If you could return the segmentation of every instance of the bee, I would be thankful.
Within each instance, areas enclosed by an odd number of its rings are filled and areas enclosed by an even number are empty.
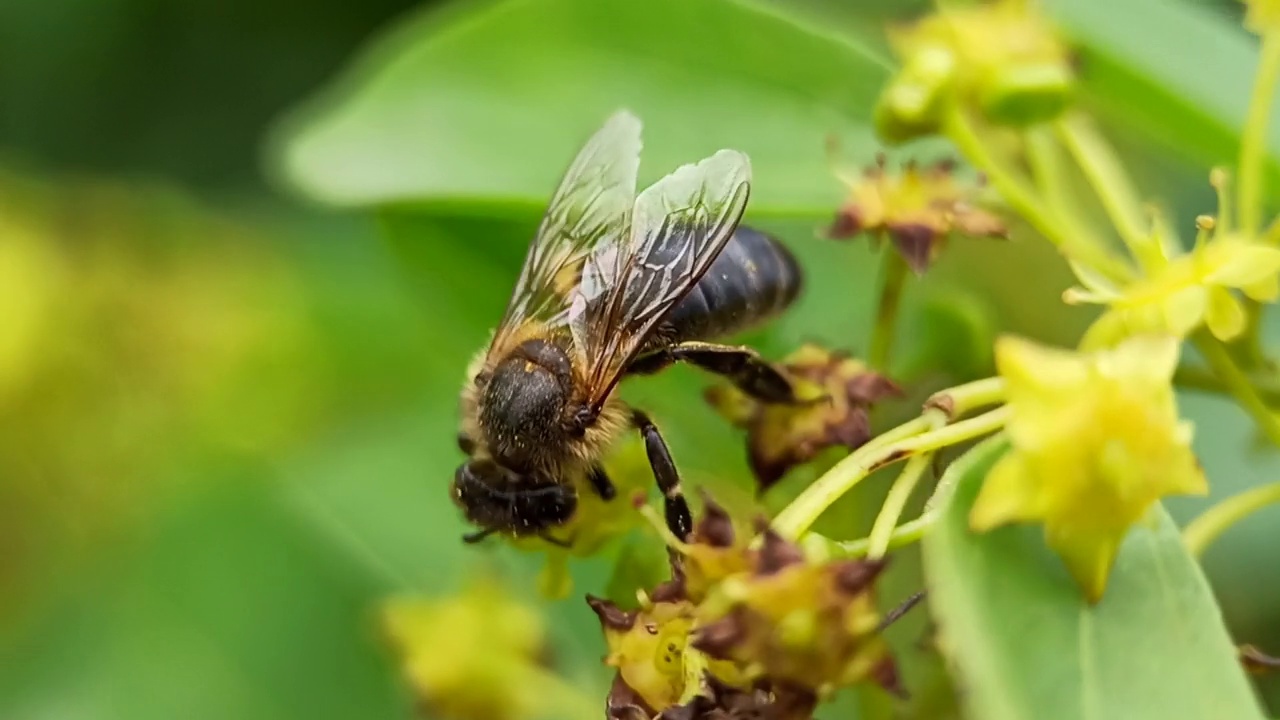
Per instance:
[[[766,402],[797,403],[793,382],[749,347],[715,344],[710,340],[741,331],[783,312],[799,295],[803,278],[793,255],[772,237],[739,224],[750,194],[751,168],[747,155],[727,148],[678,168],[636,195],[642,123],[624,109],[612,115],[583,146],[558,185],[532,241],[505,313],[490,340],[470,364],[462,395],[459,446],[469,458],[455,471],[450,494],[469,522],[480,529],[463,537],[474,543],[493,533],[540,537],[560,545],[566,542],[547,534],[573,517],[580,489],[610,500],[617,494],[600,461],[628,428],[640,433],[657,484],[664,498],[666,522],[677,537],[687,538],[693,524],[675,464],[663,436],[647,414],[627,406],[613,391],[623,377],[655,373],[680,361],[723,376],[750,395]]]

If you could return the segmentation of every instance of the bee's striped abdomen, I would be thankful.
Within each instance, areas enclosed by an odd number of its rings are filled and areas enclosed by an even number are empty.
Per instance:
[[[669,313],[664,320],[661,334],[666,342],[674,343],[695,340],[709,340],[737,333],[781,313],[796,299],[802,286],[802,275],[796,260],[785,247],[765,233],[740,225],[710,268],[694,287]]]

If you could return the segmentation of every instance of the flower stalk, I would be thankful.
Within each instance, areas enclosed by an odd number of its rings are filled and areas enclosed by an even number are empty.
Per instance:
[[[873,369],[887,373],[897,328],[897,321],[908,268],[907,264],[902,255],[890,248],[883,248],[880,268],[881,286],[876,312],[875,322],[870,340],[867,361]]]
[[[1262,36],[1261,55],[1254,84],[1249,108],[1241,138],[1239,169],[1239,216],[1240,226],[1244,232],[1251,234],[1259,232],[1263,224],[1264,170],[1263,163],[1267,156],[1266,145],[1270,113],[1276,88],[1280,83],[1280,29],[1271,29]],[[1280,232],[1270,233],[1269,241],[1280,243]]]
[[[1212,506],[1191,522],[1183,531],[1184,541],[1192,555],[1199,557],[1204,553],[1205,549],[1228,529],[1257,511],[1271,505],[1280,503],[1280,482],[1275,482],[1250,489],[1227,498]]]
[[[1244,371],[1240,369],[1236,362],[1224,345],[1205,330],[1200,330],[1193,337],[1193,342],[1213,371],[1218,376],[1229,393],[1250,415],[1272,444],[1280,448],[1280,418],[1270,409]]]
[[[1143,268],[1159,268],[1165,261],[1158,238],[1143,228],[1144,220],[1138,197],[1116,154],[1086,118],[1077,115],[1061,119],[1054,125],[1057,135],[1073,157],[1098,195],[1104,209],[1121,238]]]
[[[1003,426],[1008,414],[1005,408],[998,408],[973,418],[956,422],[950,421],[976,408],[997,403],[1003,397],[1004,385],[998,378],[988,378],[936,394],[927,404],[921,416],[881,435],[844,458],[813,483],[775,518],[773,528],[785,538],[797,538],[803,535],[825,510],[874,471],[887,464],[961,443],[995,432]]]
[[[960,108],[953,108],[946,116],[943,126],[946,134],[974,166],[981,170],[1004,199],[1017,213],[1070,259],[1089,266],[1111,280],[1120,281],[1131,278],[1133,273],[1130,267],[1094,237],[1066,224],[1055,212],[1048,208],[1024,179],[998,161],[981,138],[973,124]]]
[[[893,484],[874,522],[868,541],[868,558],[878,559],[884,556],[888,549],[898,521],[912,493],[929,467],[933,458],[933,454],[919,454],[910,458],[903,470]]]

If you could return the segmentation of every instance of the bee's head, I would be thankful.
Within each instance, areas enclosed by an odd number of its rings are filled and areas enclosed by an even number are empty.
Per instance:
[[[540,461],[563,450],[565,407],[572,391],[572,367],[564,351],[550,342],[534,339],[525,342],[494,368],[481,389],[480,422],[493,455],[509,467],[525,468],[546,464]]]
[[[577,496],[572,486],[559,483],[538,473],[524,474],[514,472],[488,459],[472,459],[459,466],[455,473],[452,489],[452,497],[462,509],[468,521],[482,528],[520,535],[537,535],[568,520],[576,510]]]

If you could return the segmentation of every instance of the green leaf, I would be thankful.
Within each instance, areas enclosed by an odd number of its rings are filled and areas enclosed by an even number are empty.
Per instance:
[[[283,128],[276,158],[285,179],[306,196],[332,204],[354,206],[391,203],[495,201],[540,207],[581,143],[618,107],[631,108],[645,124],[641,182],[647,184],[679,165],[728,146],[750,154],[754,171],[752,212],[789,216],[828,215],[844,191],[831,175],[824,146],[829,135],[840,136],[845,155],[864,163],[877,148],[870,127],[870,110],[889,69],[882,53],[792,22],[773,10],[728,0],[653,0],[644,4],[590,0],[506,0],[469,13],[429,14],[415,19],[375,45],[335,87]]]
[[[1203,165],[1234,164],[1258,58],[1257,43],[1227,15],[1203,4],[1165,0],[1050,0],[1048,9],[1079,52],[1087,103],[1105,120]],[[1272,183],[1280,181],[1280,115],[1273,115],[1268,144],[1271,161],[1267,164]]]
[[[940,515],[923,546],[932,607],[971,716],[987,720],[1073,718],[1177,718],[1181,720],[1262,717],[1206,581],[1182,543],[1176,527],[1161,507],[1151,527],[1135,526],[1123,545],[1104,598],[1093,608],[1083,600],[1058,559],[1047,549],[1038,526],[1013,526],[976,536],[968,528],[968,514],[988,471],[1009,445],[999,436],[982,443],[953,464],[942,481],[936,502]]]

